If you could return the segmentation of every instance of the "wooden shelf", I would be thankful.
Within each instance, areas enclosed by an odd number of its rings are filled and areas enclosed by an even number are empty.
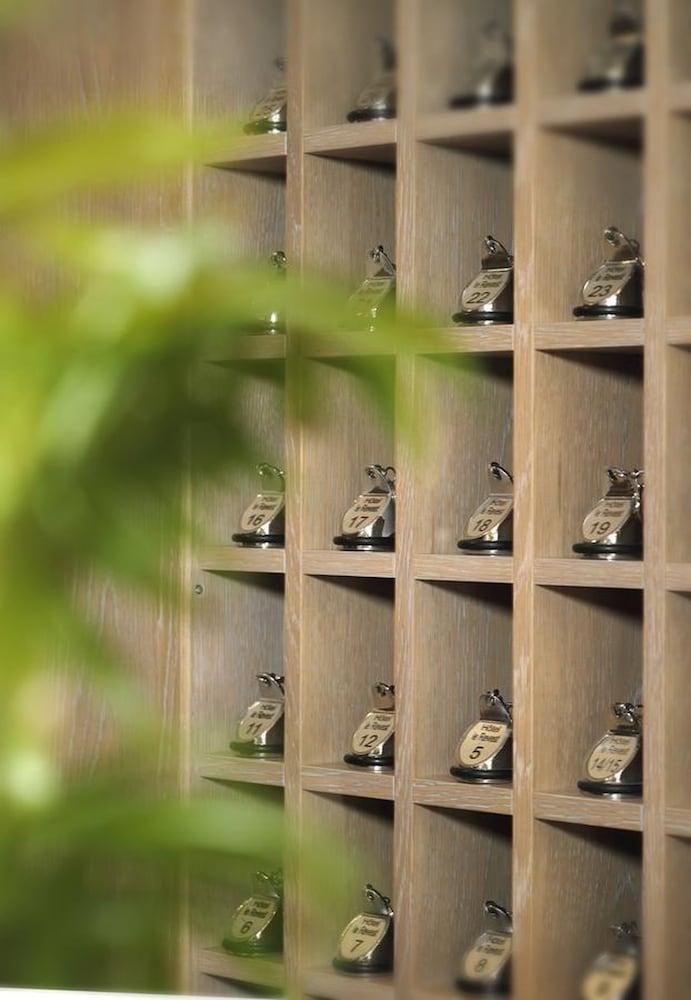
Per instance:
[[[244,361],[283,360],[286,356],[286,336],[282,334],[246,334],[244,335],[234,335],[230,344],[227,355],[219,356],[207,359],[210,364],[228,365]]]
[[[645,88],[589,94],[573,94],[543,99],[540,104],[539,117],[540,124],[547,128],[572,132],[598,139],[604,139],[609,142],[617,141],[625,144],[640,145],[643,119],[647,98]]]
[[[219,158],[212,165],[219,168],[265,173],[286,174],[287,144],[286,133],[239,137],[227,156]]]
[[[229,752],[218,752],[206,754],[201,758],[198,769],[199,775],[206,779],[284,787],[284,764],[282,760],[252,760],[239,757]]]
[[[644,319],[633,319],[629,320],[577,320],[536,326],[534,340],[536,349],[546,351],[590,351],[613,350],[619,351],[642,350],[644,343]]]
[[[667,342],[673,345],[684,346],[691,346],[691,317],[681,316],[683,317],[674,317],[669,320],[667,326]]]
[[[301,352],[304,357],[317,359],[324,358],[341,358],[371,356],[380,356],[384,353],[393,356],[396,352],[393,344],[382,345],[380,339],[370,333],[359,331],[320,334],[309,337],[304,337],[301,343]]]
[[[413,801],[418,804],[473,811],[511,815],[513,810],[513,791],[510,785],[473,785],[456,781],[451,777],[439,776],[441,777],[415,779],[413,783]]]
[[[285,549],[262,549],[248,548],[232,545],[204,546],[199,552],[198,563],[201,569],[211,572],[259,573],[285,574]]]
[[[303,765],[301,772],[303,788],[312,791],[317,791],[337,795],[343,795],[376,799],[393,800],[395,783],[393,772],[373,772],[364,768],[360,769],[337,763],[325,765]]]
[[[691,113],[691,80],[686,80],[673,83],[670,87],[669,93],[670,109],[674,111],[687,114]]]
[[[465,149],[495,154],[510,155],[516,121],[516,108],[511,105],[493,107],[461,110],[446,110],[425,115],[419,118],[417,124],[417,138],[422,141],[454,148]]]
[[[691,809],[677,808],[668,807],[665,812],[665,827],[667,834],[683,838],[691,838]]]
[[[434,329],[430,331],[432,337],[428,345],[422,337],[417,349],[420,354],[492,354],[510,356],[513,351],[514,325],[494,325],[485,327],[454,327]]]
[[[279,959],[255,958],[245,958],[233,955],[220,947],[199,950],[197,966],[198,971],[207,975],[272,989],[282,989],[285,980],[283,962]]]
[[[459,551],[458,554],[421,554],[413,556],[412,567],[414,578],[419,580],[491,583],[511,583],[513,579],[513,559],[509,556],[475,556],[465,554]]]
[[[342,551],[334,549],[305,551],[302,555],[302,572],[307,575],[316,576],[333,576],[379,578],[395,578],[395,552],[372,552]]]
[[[345,159],[358,159],[375,162],[396,163],[397,124],[395,119],[360,123],[347,123],[307,130],[304,137],[304,149],[306,153]]]
[[[623,830],[641,831],[643,824],[643,805],[640,799],[623,799],[615,800],[577,792],[571,793],[559,793],[539,792],[534,795],[534,813],[538,819]]]
[[[394,1000],[395,995],[393,977],[387,974],[377,975],[348,975],[329,968],[315,968],[307,970],[303,977],[302,984],[304,992],[311,997],[327,1000]]]
[[[643,589],[643,562],[634,560],[613,562],[566,557],[568,558],[542,558],[535,561],[535,581],[538,585],[558,587],[592,587],[634,589]]]
[[[691,563],[668,563],[666,570],[666,586],[667,590],[681,592],[691,592]]]

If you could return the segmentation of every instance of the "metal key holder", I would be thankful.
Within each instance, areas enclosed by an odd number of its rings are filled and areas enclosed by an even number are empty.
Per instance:
[[[643,547],[643,518],[642,497],[644,485],[644,470],[626,470],[610,467],[607,471],[609,482],[609,487],[605,496],[600,499],[584,520],[582,528],[583,540],[573,545],[573,551],[585,557],[610,560],[621,559],[641,559]]]
[[[230,749],[237,754],[245,757],[262,758],[279,756],[283,753],[284,733],[284,677],[271,673],[261,673],[256,675],[260,686],[267,696],[250,705],[242,720],[238,723],[236,737],[230,744]]]
[[[266,463],[261,463],[255,467],[261,479],[272,478],[280,485],[280,489],[270,491],[262,490],[244,512],[240,524],[240,531],[232,535],[232,541],[247,547],[272,548],[283,547],[285,540],[285,492],[283,471],[277,467]]]
[[[344,549],[366,551],[393,550],[395,543],[395,468],[374,464],[366,468],[367,475],[376,483],[369,492],[360,494],[344,515],[342,523],[342,534],[333,538],[334,544]]]
[[[254,874],[252,894],[233,914],[229,931],[222,943],[224,949],[237,955],[251,956],[281,953],[283,944],[283,880],[281,871],[269,873],[261,871]]]
[[[513,518],[513,480],[511,474],[497,462],[493,462],[487,467],[493,488],[489,495],[472,514],[466,524],[464,536],[457,544],[460,550],[473,554],[510,554],[512,550]]]
[[[455,96],[450,101],[451,108],[462,108],[478,106],[503,104],[511,101],[513,89],[512,43],[510,37],[496,20],[489,20],[483,27],[473,81],[469,91]]]
[[[486,783],[494,781],[510,781],[512,777],[512,704],[504,700],[499,689],[487,692],[480,697],[480,718],[465,731],[457,747],[456,754],[457,763],[450,768],[450,773],[459,780],[476,783]]]
[[[336,956],[332,964],[337,970],[356,974],[381,973],[390,971],[393,966],[393,912],[390,899],[379,892],[372,884],[368,883],[364,889],[365,909],[348,923],[341,935]]]
[[[584,791],[601,795],[642,795],[642,747],[643,741],[642,726],[643,706],[630,703],[614,703],[611,710],[618,721],[593,747],[586,761],[586,778],[578,780],[578,787]]]
[[[367,86],[359,95],[355,108],[348,113],[347,120],[352,123],[395,118],[396,114],[396,54],[392,43],[384,37],[380,37],[375,40],[379,49],[380,70],[374,81]]]
[[[369,768],[375,771],[393,767],[394,758],[395,710],[395,687],[380,681],[372,686],[374,709],[367,714],[356,730],[352,738],[352,751],[344,755],[344,761],[353,766]]]
[[[462,291],[457,312],[451,317],[456,325],[487,325],[513,322],[513,256],[500,241],[491,235],[484,238],[483,246],[484,250],[480,272]]]
[[[287,128],[287,96],[285,78],[285,61],[277,58],[275,65],[278,72],[275,81],[266,95],[253,108],[248,121],[244,128],[245,134],[268,134],[285,132]]]
[[[587,972],[582,982],[580,996],[582,1000],[639,1000],[640,992],[640,936],[638,927],[635,921],[609,927],[614,939],[612,945],[597,957]]]
[[[498,995],[508,993],[510,984],[510,963],[513,941],[512,913],[492,900],[488,900],[484,905],[484,912],[498,922],[498,930],[490,929],[483,931],[463,957],[460,972],[456,980],[457,988],[469,993]]]
[[[610,319],[643,317],[643,295],[644,262],[641,256],[639,242],[628,237],[615,227],[611,226],[603,231],[603,251],[604,261],[586,281],[582,290],[582,303],[573,309],[574,316],[583,319]]]
[[[348,304],[355,317],[355,322],[358,327],[366,327],[372,334],[376,328],[376,322],[380,311],[385,304],[393,301],[395,297],[396,281],[396,265],[382,245],[378,245],[368,252],[367,277],[351,296]]]
[[[612,88],[627,88],[640,86],[643,81],[644,47],[641,19],[628,3],[619,2],[609,25],[609,39],[589,59],[585,75],[578,84],[579,91],[600,91]]]

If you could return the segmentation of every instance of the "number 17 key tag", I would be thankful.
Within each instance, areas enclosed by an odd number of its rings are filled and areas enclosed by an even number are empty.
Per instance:
[[[504,700],[499,691],[495,690],[487,692],[480,697],[480,718],[465,731],[457,748],[456,755],[457,763],[450,768],[450,773],[459,780],[478,783],[500,780],[512,780],[512,705]]]
[[[615,703],[611,709],[618,722],[593,747],[586,761],[586,778],[577,781],[581,790],[602,795],[640,795],[642,791],[642,726],[643,706],[629,703]]]
[[[365,909],[347,924],[341,935],[336,956],[333,960],[333,966],[340,971],[357,974],[389,972],[393,966],[393,912],[390,899],[379,892],[372,884],[368,883],[364,889]]]
[[[464,536],[458,543],[458,548],[467,553],[481,555],[510,554],[512,550],[513,506],[513,480],[511,474],[496,461],[489,464],[488,470],[492,484],[492,492],[472,514],[466,524]]]
[[[347,550],[376,551],[393,549],[395,544],[395,484],[396,472],[394,468],[375,464],[366,468],[367,475],[375,484],[368,492],[360,494],[344,514],[342,521],[342,534],[333,538],[335,545]]]
[[[456,980],[457,987],[465,992],[478,993],[504,994],[508,992],[510,981],[510,961],[513,941],[512,934],[512,913],[490,899],[484,905],[484,912],[498,922],[498,930],[490,929],[483,931],[463,957],[459,974]]]
[[[644,474],[642,470],[629,471],[616,468],[608,468],[609,489],[585,518],[582,526],[583,540],[573,545],[573,551],[585,557],[609,560],[641,558],[643,543],[643,514],[642,499],[644,484]]]
[[[582,981],[580,994],[581,1000],[636,1000],[639,996],[640,970],[640,938],[637,923],[631,922],[613,926],[609,929],[615,938],[613,944],[596,958]]]

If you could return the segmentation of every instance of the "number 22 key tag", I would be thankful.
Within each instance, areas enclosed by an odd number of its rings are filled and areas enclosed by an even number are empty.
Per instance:
[[[611,709],[618,722],[593,747],[586,761],[586,778],[578,780],[578,787],[583,791],[603,795],[640,795],[642,791],[642,726],[643,706],[629,703],[615,703]]]
[[[282,907],[283,887],[282,872],[276,871],[272,873],[258,872],[254,875],[252,895],[236,910],[231,919],[231,924],[228,934],[222,942],[224,949],[238,955],[279,954],[282,950]]]
[[[583,540],[573,545],[573,551],[587,558],[596,558],[610,560],[641,558],[643,545],[643,504],[644,472],[638,469],[630,471],[611,467],[607,471],[610,487],[584,519],[582,527]]]
[[[484,905],[485,913],[497,921],[498,929],[488,929],[483,931],[463,956],[459,974],[456,980],[457,987],[465,992],[476,993],[503,994],[508,992],[510,983],[510,962],[513,942],[512,933],[512,913],[490,899]]]
[[[372,688],[374,709],[367,714],[354,733],[352,740],[352,751],[344,755],[344,762],[359,767],[365,767],[375,770],[392,767],[394,762],[395,704],[395,686],[378,681]]]
[[[626,236],[614,226],[604,229],[603,237],[604,249],[604,261],[586,281],[582,290],[582,303],[573,309],[574,316],[581,319],[635,318],[643,316],[643,284],[644,264],[638,243]]]
[[[347,924],[341,935],[336,956],[332,964],[339,971],[356,974],[381,973],[390,971],[393,966],[393,912],[390,899],[379,892],[372,884],[368,883],[363,890],[365,901],[365,909]]]
[[[478,783],[500,780],[512,780],[512,705],[504,700],[497,689],[487,692],[480,697],[480,718],[465,731],[457,747],[456,756],[457,763],[450,768],[450,773],[459,780]]]
[[[480,555],[511,554],[513,539],[513,480],[511,474],[497,462],[493,462],[487,467],[492,484],[492,491],[489,495],[472,514],[466,523],[464,536],[458,543],[458,548],[467,553]]]
[[[483,242],[484,252],[480,273],[462,290],[458,311],[452,315],[453,322],[457,325],[471,324],[475,325],[508,324],[513,323],[513,256],[495,237],[488,235]]]
[[[581,1000],[635,1000],[639,997],[640,969],[640,939],[637,923],[631,922],[610,927],[610,931],[614,936],[614,943],[596,958],[583,979],[580,994]]]

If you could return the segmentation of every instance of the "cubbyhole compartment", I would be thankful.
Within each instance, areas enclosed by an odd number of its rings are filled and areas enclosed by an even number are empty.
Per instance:
[[[373,484],[365,470],[372,464],[394,466],[394,395],[395,363],[392,358],[366,357],[303,362],[303,391],[307,420],[304,453],[308,458],[303,471],[302,500],[303,547],[307,550],[336,550],[332,539],[341,533],[343,516],[360,493],[367,492]],[[315,404],[319,400],[318,417]]]
[[[512,33],[512,0],[485,0],[480,5],[472,0],[419,0],[419,112],[424,113],[447,110],[453,97],[471,91],[477,69],[476,63],[482,44],[483,29],[490,22],[495,21],[510,37]]]
[[[353,733],[368,711],[373,709],[371,687],[378,681],[393,683],[393,627],[394,585],[392,580],[340,577],[310,577],[305,579],[303,601],[303,662],[301,680],[304,692],[301,731],[303,762],[308,765],[342,765],[347,772],[363,770],[343,765],[343,755],[351,749]]]
[[[487,469],[490,462],[497,461],[512,473],[513,388],[513,363],[511,357],[470,356],[457,354],[420,357],[417,362],[415,399],[417,435],[420,449],[417,472],[418,490],[415,550],[421,553],[455,554],[461,561],[464,557],[456,543],[462,538],[467,520],[493,488]]]
[[[638,353],[573,351],[560,353],[539,352],[536,365],[535,416],[535,484],[536,488],[535,541],[537,556],[571,557],[580,562],[586,561],[572,553],[572,545],[582,539],[582,521],[608,487],[607,467],[619,467],[630,470],[643,467],[643,357]]]
[[[670,71],[673,81],[691,81],[691,9],[686,0],[670,0],[669,6],[670,48]]]
[[[413,912],[414,982],[419,987],[452,988],[463,955],[482,931],[492,925],[484,912],[484,903],[490,899],[512,910],[511,846],[512,840],[511,818],[417,805],[414,814]]]
[[[687,706],[691,704],[691,675],[688,667],[691,636],[691,593],[667,593],[667,665],[665,694],[666,702],[665,725],[666,750],[664,776],[666,783],[666,802],[669,807],[691,809],[691,748],[688,737],[688,713]]]
[[[582,978],[592,962],[611,942],[609,926],[635,920],[640,927],[641,869],[641,835],[635,832],[613,831],[575,825],[537,821],[533,887],[535,971],[534,996],[579,996]]]
[[[576,781],[584,776],[586,759],[592,747],[612,724],[611,705],[617,701],[640,702],[642,693],[642,597],[641,591],[600,588],[557,588],[539,587],[536,594],[535,647],[534,674],[536,689],[537,733],[533,766],[538,790],[582,797],[586,801],[599,802],[600,797],[579,792]]]
[[[496,156],[421,142],[418,147],[417,193],[418,220],[415,250],[416,298],[421,309],[429,313],[432,322],[441,327],[452,327],[452,316],[456,311],[461,291],[479,272],[484,251],[484,238],[490,233],[511,251],[513,240],[513,175],[509,150],[504,150]],[[480,341],[484,329],[491,333],[491,328],[476,328]]]
[[[536,187],[535,274],[536,279],[535,320],[539,325],[574,321],[573,309],[580,304],[582,285],[603,261],[603,231],[609,226],[616,226],[629,237],[638,240],[645,258],[645,242],[642,227],[642,166],[640,149],[627,144],[598,141],[586,136],[544,130],[539,137],[540,180]],[[608,320],[581,320],[583,326],[606,323]]]
[[[667,997],[682,997],[688,990],[688,985],[691,978],[691,950],[688,946],[688,916],[691,906],[691,840],[669,837],[666,844],[667,885],[666,958],[667,966],[666,973]]]
[[[670,163],[675,167],[669,171],[669,206],[667,234],[667,276],[668,308],[669,315],[676,319],[682,319],[691,325],[691,292],[684,263],[691,251],[691,211],[689,207],[691,195],[691,184],[688,166],[691,161],[691,113],[683,114],[672,114],[670,128]]]
[[[310,881],[304,877],[301,881],[304,906],[304,968],[332,972],[334,976],[346,975],[331,968],[341,934],[349,921],[363,910],[363,888],[369,882],[391,899],[395,914],[395,900],[393,896],[393,803],[338,795],[325,795],[307,792],[305,796],[303,829],[309,832],[309,844],[303,839],[303,850],[314,851],[311,868],[328,872],[328,879]],[[390,977],[377,975],[376,981],[385,982]]]
[[[498,688],[506,700],[512,700],[512,587],[505,584],[467,584],[444,582],[417,582],[415,586],[415,612],[414,681],[416,710],[414,754],[414,773],[417,778],[435,777],[457,784],[449,773],[462,732],[479,717],[479,697],[488,690]]]
[[[691,474],[688,463],[685,459],[691,452],[691,344],[687,347],[668,347],[667,352],[667,434],[666,449],[670,459],[667,463],[667,506],[666,557],[670,562],[691,563],[691,523],[689,519],[688,499],[691,488]]]

